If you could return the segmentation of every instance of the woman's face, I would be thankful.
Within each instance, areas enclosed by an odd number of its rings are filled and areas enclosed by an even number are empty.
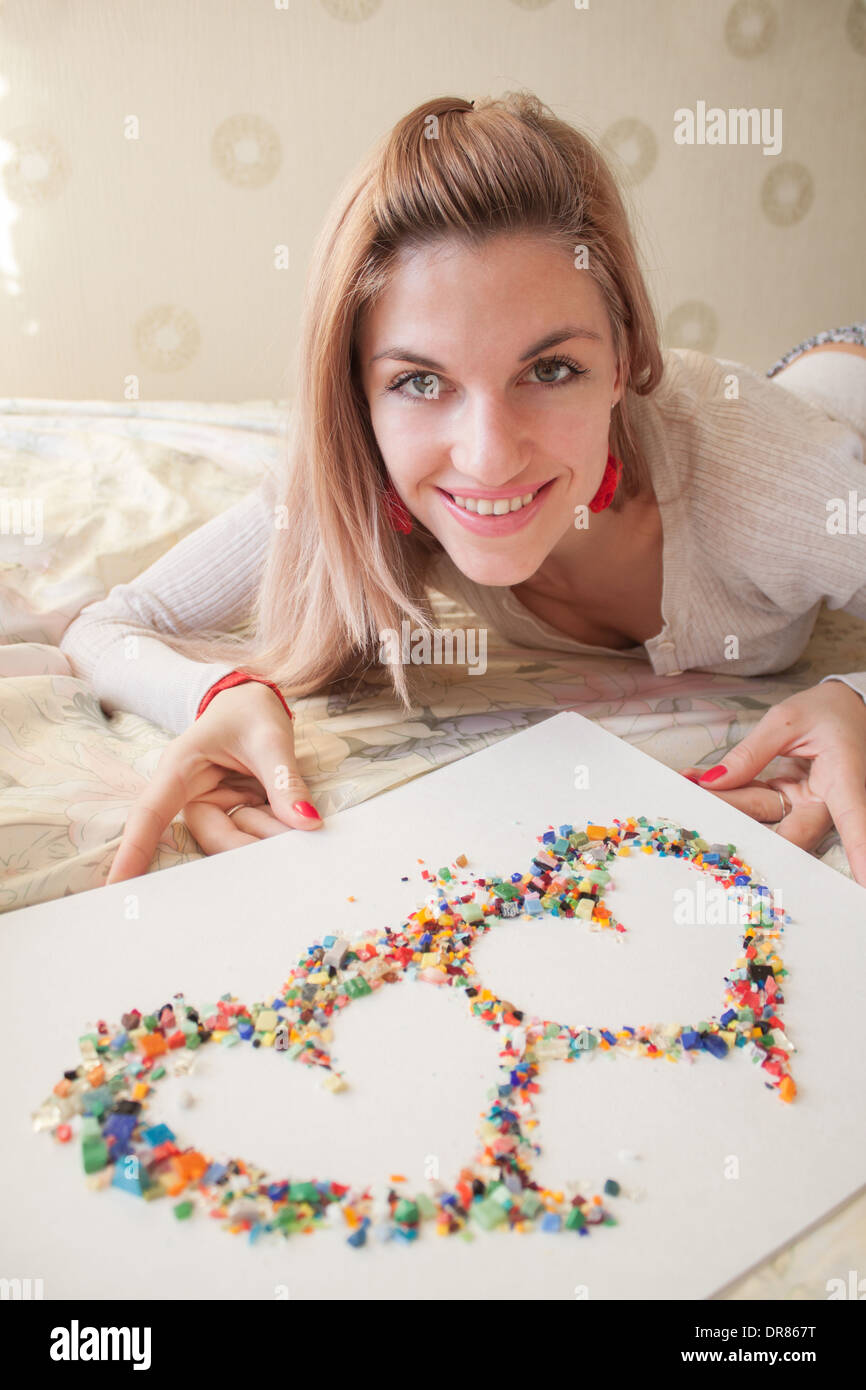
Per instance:
[[[575,268],[570,252],[532,234],[499,234],[477,250],[449,241],[403,254],[387,290],[362,318],[358,342],[362,378],[375,435],[390,477],[412,515],[427,526],[463,573],[479,584],[511,586],[528,580],[574,524],[575,507],[591,500],[601,481],[608,453],[611,411],[621,394],[609,323],[601,294],[588,272]]]

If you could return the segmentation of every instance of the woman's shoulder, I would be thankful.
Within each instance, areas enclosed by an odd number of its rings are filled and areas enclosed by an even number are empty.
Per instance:
[[[717,489],[755,481],[755,470],[772,490],[797,487],[809,492],[851,479],[862,484],[863,440],[850,426],[745,364],[690,349],[672,348],[664,351],[664,372],[658,389],[646,400],[654,412],[674,464],[678,463],[695,487],[711,486]]]
[[[663,352],[664,369],[661,381],[653,397],[661,407],[675,414],[699,408],[724,411],[732,405],[743,405],[740,414],[748,412],[818,430],[841,424],[819,405],[785,388],[777,378],[769,378],[766,374],[739,361],[711,355],[694,349],[666,348]]]
[[[647,398],[643,419],[648,428],[653,479],[658,478],[662,497],[672,501],[671,512],[696,564],[756,583],[782,602],[807,581],[822,584],[840,557],[827,525],[828,514],[837,501],[865,484],[863,438],[849,426],[742,363],[686,349],[666,350],[665,369],[658,392]],[[801,563],[809,555],[812,566]]]

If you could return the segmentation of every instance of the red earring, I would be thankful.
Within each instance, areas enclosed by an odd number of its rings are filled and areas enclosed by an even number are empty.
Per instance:
[[[613,454],[609,452],[603,477],[600,485],[595,495],[588,505],[590,510],[596,513],[605,509],[611,504],[619,482],[623,465]]]
[[[392,530],[407,534],[411,533],[413,526],[411,515],[390,481],[384,495],[385,514]]]

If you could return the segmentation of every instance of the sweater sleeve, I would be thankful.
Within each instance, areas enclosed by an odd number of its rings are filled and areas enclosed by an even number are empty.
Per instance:
[[[828,680],[837,680],[843,682],[862,697],[866,702],[866,672],[858,672],[860,673],[837,674],[833,674],[823,677],[821,682]]]
[[[848,423],[862,438],[866,432],[866,364],[854,357],[837,354],[808,354],[799,359],[783,373],[777,384],[825,410],[835,419]],[[863,515],[855,479],[855,488],[824,507],[833,514],[833,523],[828,516],[827,528],[838,532],[843,528],[862,538],[866,526],[866,519]],[[860,540],[860,572],[863,582],[849,598],[845,609],[866,621],[866,542]],[[837,680],[843,682],[866,700],[866,672],[827,675],[821,680]]]
[[[697,530],[701,564],[722,579],[722,592],[731,605],[728,630],[759,644],[763,618],[769,642],[780,617],[801,628],[805,644],[823,603],[830,611],[840,609],[866,623],[866,467],[864,437],[857,424],[863,417],[861,392],[866,386],[866,363],[857,361],[848,418],[775,383],[739,363],[675,349],[674,368],[683,384],[674,419],[685,457],[707,459],[711,467],[694,475],[713,482],[694,502],[689,520]],[[840,680],[866,700],[866,671],[830,674],[820,680]],[[732,373],[739,386],[730,400],[724,388]]]
[[[65,630],[59,644],[76,675],[89,681],[107,713],[124,708],[178,735],[190,726],[206,690],[233,669],[232,664],[199,662],[178,654],[159,640],[160,633],[187,634],[210,627],[228,632],[249,614],[256,594],[273,529],[273,478],[267,474],[258,489],[190,534],[129,583],[115,585],[104,599],[87,605]],[[128,633],[130,620],[153,629],[153,637]]]
[[[861,449],[860,458],[852,462],[847,476],[842,478],[835,496],[823,499],[824,524],[821,530],[821,543],[826,555],[826,581],[824,596],[830,609],[840,608],[866,623],[866,517],[862,514],[859,499],[866,476]],[[829,680],[837,680],[844,683],[866,700],[866,671],[826,675],[819,683]]]

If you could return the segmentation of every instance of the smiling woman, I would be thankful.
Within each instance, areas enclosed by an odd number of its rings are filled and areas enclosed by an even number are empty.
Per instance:
[[[539,617],[556,616],[561,631],[581,640],[605,636],[614,649],[661,629],[661,531],[651,486],[627,497],[642,481],[641,465],[635,461],[613,507],[604,507],[606,477],[618,478],[619,463],[611,449],[612,413],[622,399],[624,371],[619,362],[603,293],[585,270],[576,270],[571,248],[547,233],[493,233],[482,245],[444,240],[399,254],[386,291],[363,315],[358,338],[360,375],[376,439],[391,480],[408,511],[436,538],[459,572],[475,584],[511,589]],[[605,616],[585,576],[603,568],[605,556],[619,545],[630,550],[630,612]],[[425,347],[395,344],[407,324],[423,336]],[[588,507],[595,513],[592,524],[579,529],[568,522]]]
[[[537,572],[561,539],[560,519],[596,493],[608,455],[611,411],[623,393],[602,294],[584,272],[576,272],[569,250],[545,236],[500,232],[481,247],[444,242],[399,256],[387,292],[364,314],[359,335],[361,377],[377,442],[394,485],[412,514],[434,534],[464,574],[481,583],[501,585],[521,583]],[[388,346],[405,323],[423,325],[424,338],[434,351]],[[575,311],[575,321],[561,325],[563,305]],[[508,286],[508,295],[491,294],[491,284]],[[486,541],[507,537],[511,544],[491,547]]]
[[[571,652],[606,652],[650,661],[659,677],[693,669],[750,675],[785,669],[802,654],[823,601],[866,619],[866,535],[832,531],[824,524],[832,502],[862,488],[866,403],[866,361],[849,352],[866,343],[863,324],[846,337],[847,398],[840,409],[831,391],[766,379],[746,366],[686,350],[663,352],[623,200],[598,146],[527,93],[471,103],[451,96],[422,103],[387,133],[338,195],[317,245],[308,282],[300,350],[300,382],[284,479],[188,539],[130,586],[83,613],[60,644],[72,660],[86,651],[97,692],[134,709],[143,665],[119,659],[120,631],[160,637],[159,665],[176,728],[187,740],[159,785],[135,825],[144,861],[157,821],[167,825],[203,751],[190,727],[208,703],[208,759],[243,774],[270,759],[237,751],[251,727],[245,682],[268,678],[291,698],[377,663],[382,632],[432,628],[431,588],[455,595],[511,640]],[[775,706],[714,776],[713,791],[769,822],[804,846],[817,843],[835,818],[857,879],[866,882],[866,673],[834,677]],[[778,788],[756,774],[783,751],[801,759],[803,776]],[[314,829],[321,823],[307,799],[285,805],[267,790],[284,823]],[[254,838],[269,814],[222,788]],[[387,668],[397,695],[410,707],[413,669],[398,661]],[[253,610],[251,636],[225,635],[244,607]],[[207,601],[190,597],[189,565],[202,575]],[[287,725],[278,752],[296,772]],[[270,695],[259,691],[270,716],[285,719]]]

